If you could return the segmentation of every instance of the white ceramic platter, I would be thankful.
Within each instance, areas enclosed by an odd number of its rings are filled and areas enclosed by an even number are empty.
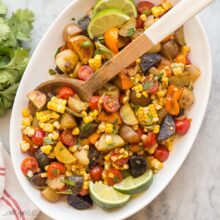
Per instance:
[[[185,33],[187,42],[191,47],[191,59],[194,64],[200,67],[202,75],[196,83],[195,90],[196,101],[190,111],[190,117],[193,119],[191,128],[187,135],[176,140],[174,149],[165,165],[164,169],[155,176],[154,181],[150,189],[137,198],[131,200],[124,207],[110,211],[106,211],[94,206],[92,210],[79,211],[71,207],[64,201],[55,204],[48,202],[40,196],[40,192],[33,187],[25,177],[20,170],[20,165],[25,155],[20,152],[19,145],[21,138],[21,112],[23,107],[27,105],[26,94],[34,89],[39,84],[47,79],[51,78],[48,73],[49,69],[55,66],[54,58],[57,48],[63,44],[62,33],[64,26],[71,22],[72,17],[78,19],[86,14],[86,12],[94,5],[95,0],[74,0],[56,20],[50,28],[35,51],[23,77],[17,94],[13,109],[10,126],[10,149],[13,162],[17,177],[21,185],[26,193],[35,204],[45,213],[54,219],[76,219],[85,220],[89,219],[104,220],[123,219],[135,213],[150,203],[168,184],[177,172],[190,150],[196,137],[204,117],[208,101],[210,90],[212,75],[212,65],[209,45],[203,28],[198,18],[194,18],[185,25]],[[190,180],[190,172],[189,177]]]

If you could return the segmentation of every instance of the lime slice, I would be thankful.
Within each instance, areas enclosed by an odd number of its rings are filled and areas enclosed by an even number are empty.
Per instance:
[[[113,187],[108,186],[100,182],[95,182],[97,183],[90,182],[89,186],[90,194],[90,195],[92,199],[95,203],[103,208],[108,209],[120,207],[124,205],[130,198],[130,195],[126,195],[119,192],[113,189]]]
[[[149,170],[144,174],[139,177],[135,178],[134,178],[131,176],[130,176],[126,178],[121,182],[113,186],[114,189],[122,193],[131,195],[134,194],[140,193],[147,190],[149,188],[153,181],[153,172],[150,170]]]
[[[94,8],[94,14],[103,10],[111,8],[115,8],[119,9],[128,15],[131,16],[137,17],[137,12],[136,7],[133,1],[131,0],[99,0],[96,4]]]
[[[102,36],[105,32],[111,28],[116,27],[121,27],[124,23],[130,19],[130,17],[126,14],[121,11],[122,10],[116,9],[107,9],[99,12],[92,18],[88,27],[88,33],[91,39],[92,38]]]

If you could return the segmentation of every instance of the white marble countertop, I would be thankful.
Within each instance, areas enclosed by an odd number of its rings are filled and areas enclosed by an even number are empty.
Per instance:
[[[199,134],[189,155],[178,173],[165,190],[147,207],[128,220],[160,220],[164,219],[169,220],[215,220],[220,219],[220,141],[219,137],[220,131],[220,118],[219,114],[220,110],[220,67],[219,63],[220,57],[220,0],[216,0],[210,7],[199,15],[205,27],[210,42],[213,58],[214,70],[213,84],[206,117],[203,123]],[[27,7],[33,10],[36,15],[35,29],[33,33],[33,40],[31,46],[34,49],[49,26],[56,17],[71,0],[4,0],[9,6],[10,10]],[[8,138],[10,111],[5,117],[0,119],[0,138],[6,147],[8,147]],[[46,216],[41,213],[37,220],[49,220]]]

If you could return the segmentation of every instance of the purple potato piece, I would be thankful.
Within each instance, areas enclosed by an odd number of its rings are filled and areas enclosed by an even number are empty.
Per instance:
[[[156,67],[160,64],[162,57],[160,54],[146,54],[142,56],[141,61],[141,65],[140,63],[141,69],[145,74],[146,74],[148,70],[152,67]]]
[[[72,194],[73,195],[68,195],[67,197],[67,201],[69,205],[79,210],[82,210],[87,209],[92,207],[93,203],[89,195],[85,196],[83,196]]]
[[[145,158],[141,156],[132,156],[129,160],[130,168],[131,171],[131,175],[135,178],[140,176],[146,172],[147,168],[147,164]]]

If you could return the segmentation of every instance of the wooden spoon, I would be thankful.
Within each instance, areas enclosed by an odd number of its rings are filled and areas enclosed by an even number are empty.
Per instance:
[[[112,58],[109,62],[104,65],[87,81],[83,81],[74,79],[64,78],[59,78],[47,81],[38,86],[35,90],[46,91],[44,90],[51,91],[55,87],[68,86],[73,88],[83,101],[89,101],[92,96],[94,92],[102,88],[104,84],[113,78],[121,71],[128,66],[134,61],[144,54],[170,34],[172,33],[180,27],[187,21],[195,15],[214,0],[182,0],[173,8],[142,34],[119,53]]]

